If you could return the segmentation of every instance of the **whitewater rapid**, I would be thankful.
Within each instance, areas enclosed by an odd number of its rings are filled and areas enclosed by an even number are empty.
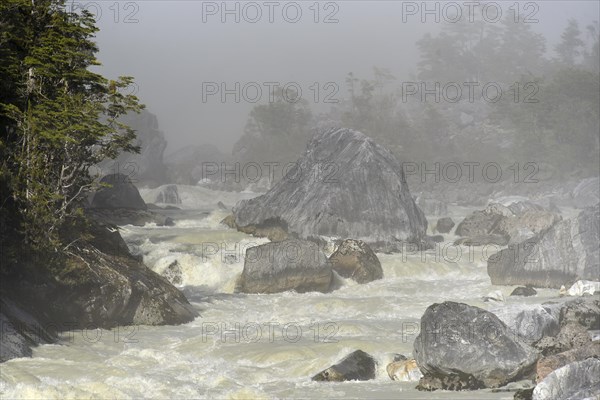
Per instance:
[[[125,226],[120,229],[132,252],[142,255],[147,266],[160,273],[176,260],[182,271],[182,289],[201,316],[186,325],[154,327],[121,327],[110,330],[91,329],[64,333],[59,344],[41,345],[33,350],[33,357],[10,360],[0,366],[0,394],[1,398],[46,399],[125,398],[216,398],[221,399],[334,398],[512,399],[514,393],[485,390],[474,392],[420,392],[415,389],[416,383],[391,381],[385,370],[395,353],[410,355],[421,315],[430,304],[447,300],[461,301],[487,309],[521,306],[524,302],[537,303],[556,297],[556,290],[540,290],[535,298],[509,298],[512,287],[493,287],[486,272],[485,256],[480,249],[461,247],[462,254],[457,256],[457,247],[440,244],[437,249],[415,254],[379,254],[385,278],[362,286],[337,277],[339,289],[329,293],[286,293],[266,295],[234,294],[235,282],[242,271],[244,248],[268,242],[232,230],[219,223],[229,212],[217,206],[218,200],[230,206],[240,198],[249,198],[252,194],[194,192],[190,189],[181,210],[168,211],[177,223],[173,227]],[[312,382],[310,378],[358,348],[372,354],[378,363],[376,379],[371,381],[334,383]],[[502,304],[483,303],[482,296],[499,289],[507,300]],[[471,210],[451,206],[450,213],[456,222]],[[449,244],[456,238],[448,236],[445,243]],[[141,192],[148,198],[153,192]],[[430,225],[437,220],[431,216]]]

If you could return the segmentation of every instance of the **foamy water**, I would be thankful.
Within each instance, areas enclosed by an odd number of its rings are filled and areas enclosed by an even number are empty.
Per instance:
[[[457,248],[446,243],[431,251],[414,254],[378,254],[384,271],[384,279],[364,285],[338,278],[340,288],[330,293],[251,295],[233,293],[236,280],[243,268],[243,256],[246,248],[268,242],[236,232],[218,223],[227,213],[214,205],[216,198],[202,200],[198,211],[191,210],[195,204],[184,204],[186,210],[174,213],[175,227],[122,227],[122,234],[133,252],[143,255],[145,264],[159,273],[176,260],[182,268],[182,290],[202,315],[186,325],[157,327],[141,326],[64,333],[60,344],[44,345],[34,349],[33,358],[14,359],[3,364],[0,370],[0,391],[2,398],[78,399],[87,398],[224,398],[228,399],[287,398],[412,398],[435,399],[476,398],[513,399],[510,392],[493,393],[489,390],[473,392],[417,392],[416,383],[391,381],[384,369],[396,353],[410,355],[421,315],[430,304],[447,300],[460,301],[486,308],[513,307],[523,302],[538,303],[557,294],[555,290],[541,290],[534,300],[508,297],[512,287],[492,287],[486,272],[485,255],[475,248]],[[312,382],[309,378],[356,349],[362,349],[375,357],[378,363],[376,379],[371,381],[334,383]],[[507,299],[505,304],[485,304],[481,298],[493,290],[500,290]],[[467,214],[467,209],[454,209],[450,212],[456,217]]]

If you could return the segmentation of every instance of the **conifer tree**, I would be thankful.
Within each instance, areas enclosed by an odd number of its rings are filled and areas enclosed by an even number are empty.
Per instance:
[[[4,0],[0,5],[0,151],[2,158],[0,172],[0,187],[3,191],[0,206],[1,233],[4,250],[18,256],[31,252],[35,254],[62,253],[68,248],[67,238],[72,239],[72,228],[81,221],[80,199],[94,182],[88,171],[89,167],[107,158],[113,158],[123,151],[140,151],[132,143],[136,132],[118,121],[119,117],[128,112],[139,112],[143,107],[135,96],[123,94],[121,90],[132,83],[132,77],[122,77],[112,82],[89,68],[100,64],[94,55],[99,51],[93,40],[97,29],[92,15],[85,10],[77,13],[68,11],[64,0]]]

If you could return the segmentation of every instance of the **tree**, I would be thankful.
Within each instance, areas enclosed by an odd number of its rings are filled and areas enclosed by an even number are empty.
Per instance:
[[[100,64],[95,57],[98,49],[92,38],[97,30],[93,16],[85,10],[80,13],[67,12],[64,0],[6,0],[0,6],[0,25],[2,29],[0,41],[0,120],[2,161],[1,172],[2,199],[0,211],[3,241],[10,238],[14,249],[21,255],[30,250],[35,254],[60,254],[68,249],[68,241],[72,239],[72,227],[83,223],[80,200],[94,182],[88,168],[107,158],[114,158],[122,151],[139,151],[132,143],[136,132],[118,121],[119,117],[130,111],[139,112],[142,107],[135,96],[122,94],[121,90],[132,83],[132,77],[122,77],[112,82],[88,68]]]
[[[598,21],[594,21],[594,22],[586,27],[588,37],[590,41],[590,50],[584,52],[584,63],[585,67],[596,73],[600,72],[600,38]]]
[[[234,153],[239,160],[257,162],[286,162],[295,161],[306,147],[311,122],[313,117],[307,101],[299,97],[298,93],[291,89],[285,92],[280,88],[273,91],[271,97],[272,101],[267,104],[260,104],[255,106],[250,113],[245,127],[244,134],[234,146]]]
[[[560,61],[569,67],[576,65],[578,57],[583,54],[584,44],[580,37],[581,32],[578,24],[575,19],[570,19],[566,28],[561,37],[561,41],[555,48],[557,54]]]

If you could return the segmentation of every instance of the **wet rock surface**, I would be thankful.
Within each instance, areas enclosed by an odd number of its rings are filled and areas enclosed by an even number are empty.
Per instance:
[[[355,380],[362,381],[374,379],[377,365],[373,357],[367,353],[361,350],[356,350],[356,351],[343,358],[340,362],[324,370],[312,377],[312,381],[321,381],[338,382]]]

